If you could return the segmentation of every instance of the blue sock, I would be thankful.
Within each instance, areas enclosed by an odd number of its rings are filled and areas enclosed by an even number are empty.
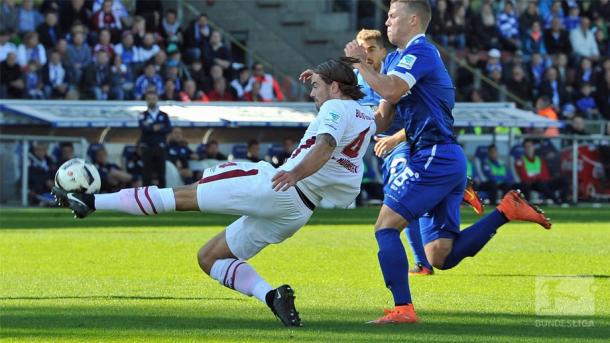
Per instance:
[[[379,246],[378,258],[386,285],[392,292],[396,306],[404,305],[412,303],[408,280],[408,263],[407,256],[400,238],[400,232],[392,228],[386,228],[376,231],[375,235]]]
[[[421,264],[427,268],[432,269],[432,267],[429,263],[427,259],[422,241],[419,222],[420,221],[416,220],[410,223],[405,231],[405,235],[413,252],[416,264]]]
[[[460,232],[459,236],[454,240],[453,249],[444,261],[443,269],[449,269],[455,266],[466,257],[471,256],[475,256],[487,243],[495,234],[497,229],[508,221],[504,215],[496,209],[493,212],[476,222],[471,226]]]

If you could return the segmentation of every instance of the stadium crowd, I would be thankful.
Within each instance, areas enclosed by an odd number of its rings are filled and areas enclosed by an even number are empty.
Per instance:
[[[199,14],[189,25],[184,25],[173,8],[164,8],[161,0],[135,1],[135,10],[130,13],[120,0],[68,1],[44,0],[37,9],[31,0],[25,0],[18,6],[14,0],[1,0],[0,5],[0,98],[37,99],[141,100],[144,93],[149,87],[154,87],[161,99],[186,102],[193,101],[283,101],[284,97],[277,81],[258,63],[249,68],[235,61],[220,31],[212,29],[205,14]]]

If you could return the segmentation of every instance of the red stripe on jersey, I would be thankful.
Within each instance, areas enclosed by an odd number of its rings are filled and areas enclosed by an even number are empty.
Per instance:
[[[135,188],[135,199],[139,207],[143,214],[148,215],[148,214],[145,210],[140,201],[138,195],[138,188]]]
[[[257,175],[258,173],[258,169],[253,169],[249,170],[233,170],[221,173],[207,177],[203,178],[198,183],[201,184],[221,180],[226,179],[246,176]]]
[[[316,136],[313,136],[311,137],[305,141],[305,143],[299,146],[293,153],[291,157],[292,158],[294,158],[300,154],[300,153],[303,149],[307,149],[314,145],[316,141]]]
[[[234,270],[233,271],[231,288],[234,289],[235,289],[235,282],[236,272],[239,267],[244,264],[246,263],[242,261],[242,262],[235,266]]]
[[[154,205],[154,204],[151,199],[148,191],[149,187],[146,187],[145,190],[145,195],[148,201],[149,202],[154,213],[154,214],[158,214]]]

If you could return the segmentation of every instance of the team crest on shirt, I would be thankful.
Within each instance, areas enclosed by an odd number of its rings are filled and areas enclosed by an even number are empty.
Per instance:
[[[339,123],[340,118],[340,114],[339,114],[335,112],[329,112],[328,116],[325,119],[325,123],[326,125],[331,127],[336,130],[337,129],[336,127]]]
[[[399,63],[398,66],[410,70],[413,66],[417,58],[417,57],[411,54],[408,54],[404,56]]]

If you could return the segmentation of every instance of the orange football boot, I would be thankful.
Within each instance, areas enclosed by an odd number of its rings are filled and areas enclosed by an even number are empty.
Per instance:
[[[500,203],[496,208],[505,215],[509,221],[514,221],[512,220],[531,222],[539,224],[545,229],[550,230],[552,225],[549,218],[545,217],[542,210],[526,201],[520,190],[512,190],[503,197]]]
[[[473,182],[471,178],[469,178],[464,193],[463,198],[463,202],[467,203],[472,207],[476,214],[481,215],[484,213],[484,207],[477,194],[473,187]]]
[[[397,306],[393,309],[385,309],[384,311],[385,315],[375,320],[367,322],[370,324],[382,325],[389,324],[402,324],[415,323],[420,322],[416,314],[412,303],[407,305]]]
[[[430,268],[424,267],[421,263],[417,263],[410,269],[409,270],[409,275],[413,276],[417,275],[421,275],[423,276],[428,275],[432,275],[434,274],[434,270]]]

